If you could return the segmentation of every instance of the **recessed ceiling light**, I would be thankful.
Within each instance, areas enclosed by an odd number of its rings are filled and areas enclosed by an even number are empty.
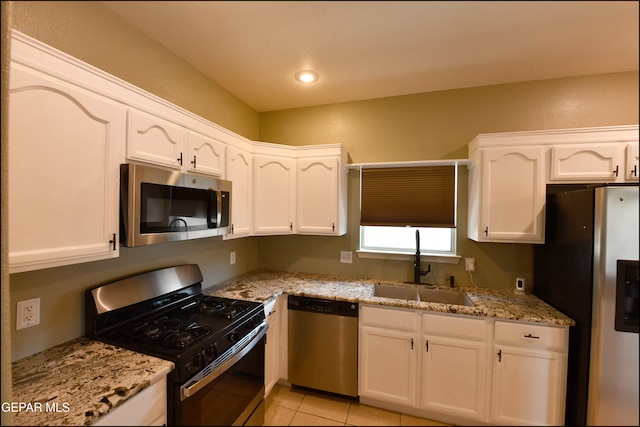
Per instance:
[[[319,78],[319,76],[316,72],[308,70],[304,70],[296,73],[294,77],[298,81],[302,83],[312,83],[316,82]]]

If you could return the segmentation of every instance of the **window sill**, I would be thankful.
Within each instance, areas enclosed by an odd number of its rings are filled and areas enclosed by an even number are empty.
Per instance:
[[[403,252],[380,251],[362,250],[355,250],[359,258],[392,260],[407,261],[413,261],[414,255]],[[446,255],[421,253],[420,257],[422,261],[434,263],[453,264],[458,264],[462,257],[457,255]]]

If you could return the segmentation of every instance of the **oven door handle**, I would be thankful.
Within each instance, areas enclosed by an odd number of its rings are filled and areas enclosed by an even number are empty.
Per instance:
[[[256,333],[253,338],[240,349],[233,354],[230,358],[226,360],[209,372],[205,369],[195,376],[186,384],[180,387],[180,391],[181,401],[192,396],[201,389],[224,373],[239,360],[251,351],[260,340],[265,336],[269,326],[267,322],[263,322],[260,326],[255,329]],[[211,365],[215,365],[215,360]]]

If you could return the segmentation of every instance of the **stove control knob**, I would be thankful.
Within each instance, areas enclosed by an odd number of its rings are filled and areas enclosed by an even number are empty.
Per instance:
[[[206,347],[204,354],[207,361],[211,361],[211,360],[215,359],[216,355],[216,350],[215,345],[210,345],[207,349]]]
[[[198,353],[193,357],[192,361],[195,369],[198,369],[204,367],[205,363],[204,362],[204,358],[202,354]]]
[[[233,343],[239,342],[238,341],[239,337],[237,332],[233,331],[228,336],[228,340]]]

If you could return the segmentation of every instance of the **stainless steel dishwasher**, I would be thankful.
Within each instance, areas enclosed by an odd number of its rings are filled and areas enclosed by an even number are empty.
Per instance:
[[[294,296],[288,296],[288,379],[291,384],[353,397],[357,396],[358,303]]]

